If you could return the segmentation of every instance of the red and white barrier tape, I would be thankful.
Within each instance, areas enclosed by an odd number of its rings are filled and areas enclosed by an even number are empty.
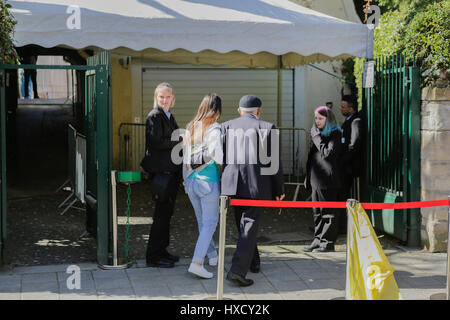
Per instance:
[[[335,202],[313,201],[279,201],[259,200],[237,199],[230,199],[230,206],[240,206],[263,207],[293,208],[346,208],[346,202]],[[410,209],[427,207],[450,206],[450,202],[449,198],[444,200],[423,201],[415,202],[385,203],[360,203],[364,209]]]

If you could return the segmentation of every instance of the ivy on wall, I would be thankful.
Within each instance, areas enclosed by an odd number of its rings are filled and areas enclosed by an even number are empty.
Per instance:
[[[16,51],[14,47],[13,37],[14,29],[16,22],[14,18],[11,14],[9,10],[11,7],[11,5],[6,3],[6,0],[0,0],[0,63],[9,64],[18,64],[18,56]]]

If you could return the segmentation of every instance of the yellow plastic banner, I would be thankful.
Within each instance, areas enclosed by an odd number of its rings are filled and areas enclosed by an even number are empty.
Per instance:
[[[347,201],[348,220],[347,241],[347,265],[346,288],[346,299],[351,300],[397,300],[401,299],[400,292],[394,277],[394,269],[389,262],[383,251],[380,243],[366,213],[361,204],[355,201]]]

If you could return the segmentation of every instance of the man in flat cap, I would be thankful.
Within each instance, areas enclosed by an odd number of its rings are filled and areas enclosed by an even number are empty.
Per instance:
[[[279,141],[279,134],[274,124],[259,119],[261,111],[262,103],[260,99],[253,95],[247,95],[240,98],[238,111],[241,117],[222,123],[222,129],[224,157],[221,186],[222,194],[233,198],[263,200],[282,200],[284,196],[284,181],[280,158]],[[253,207],[235,206],[235,219],[239,232],[239,236],[233,257],[231,268],[226,277],[230,282],[240,286],[248,286],[253,284],[253,280],[245,278],[248,271],[256,273],[260,271],[260,259],[256,241],[259,219],[262,209],[261,207]]]

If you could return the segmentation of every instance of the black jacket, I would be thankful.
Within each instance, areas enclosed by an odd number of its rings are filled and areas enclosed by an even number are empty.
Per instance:
[[[309,153],[307,163],[307,168],[306,187],[311,187],[314,189],[322,189],[339,188],[341,185],[340,176],[339,157],[341,153],[341,141],[342,135],[340,130],[334,130],[328,137],[324,137],[319,134],[312,138],[312,144]]]
[[[364,138],[363,121],[360,114],[357,112],[350,116],[352,117],[343,123],[342,128],[343,132],[341,161],[342,173],[350,176],[357,177],[362,174],[363,160],[363,148]]]
[[[284,180],[282,166],[280,156],[280,149],[277,154],[271,144],[271,130],[277,128],[271,123],[260,120],[255,116],[250,114],[245,114],[240,117],[226,122],[222,124],[223,148],[224,158],[221,185],[223,195],[236,196],[246,198],[264,200],[271,200],[278,196],[284,194]],[[272,159],[272,163],[267,160],[261,161],[259,155],[261,146],[266,146],[268,150],[261,150],[262,155]],[[257,138],[252,148],[245,137],[244,133]],[[236,134],[232,142],[231,139],[236,130],[242,130],[242,135]],[[279,161],[277,168],[275,161]],[[264,132],[268,134],[265,137]],[[252,160],[251,156],[255,156]],[[233,147],[234,150],[229,150]]]
[[[182,164],[176,164],[172,161],[171,156],[172,149],[179,143],[181,142],[181,138],[177,141],[172,141],[171,137],[174,130],[178,129],[178,126],[172,113],[170,119],[169,119],[162,108],[158,107],[150,112],[146,121],[146,150],[145,155],[141,162],[141,166],[145,171],[150,173],[165,172],[176,173],[181,175]]]

